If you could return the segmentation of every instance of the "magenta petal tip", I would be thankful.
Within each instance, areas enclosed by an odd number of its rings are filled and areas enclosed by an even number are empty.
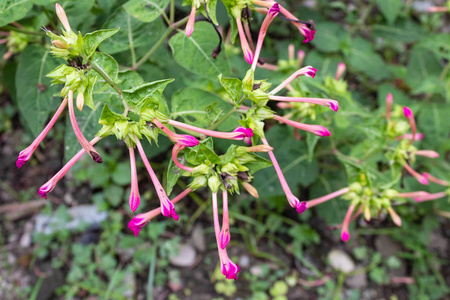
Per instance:
[[[241,135],[237,137],[240,138],[244,139],[247,138],[251,138],[253,135],[253,130],[249,128],[241,127],[237,127],[233,132],[237,133],[241,133]]]
[[[413,116],[412,110],[409,108],[405,106],[403,109],[403,112],[406,118],[409,118]]]
[[[307,210],[307,203],[305,202],[298,202],[297,206],[295,207],[298,213],[301,214]]]
[[[347,242],[349,240],[350,236],[348,232],[347,231],[343,231],[341,234],[341,237],[342,241]]]
[[[179,137],[178,142],[184,146],[189,147],[193,147],[198,145],[199,143],[199,142],[195,137],[188,135],[179,135]]]
[[[134,217],[133,219],[129,221],[128,226],[129,229],[132,230],[136,238],[137,236],[138,238],[139,233],[143,226],[142,222],[144,219],[145,218]]]
[[[330,107],[333,111],[337,112],[339,108],[339,105],[337,101],[330,101]]]

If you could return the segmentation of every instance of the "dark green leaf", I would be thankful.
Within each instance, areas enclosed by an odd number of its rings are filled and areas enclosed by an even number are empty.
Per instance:
[[[401,0],[377,0],[376,2],[380,10],[388,22],[389,24],[393,24],[401,10],[403,4]]]
[[[16,81],[17,99],[19,110],[32,134],[37,136],[44,127],[50,113],[54,111],[57,105],[61,102],[61,98],[52,96],[59,94],[60,86],[52,86],[49,78],[44,76],[51,71],[57,66],[56,62],[52,59],[48,50],[40,46],[30,46],[25,49],[20,57],[16,74]]]
[[[170,1],[171,0],[130,0],[123,5],[123,7],[128,14],[137,19],[143,22],[152,22],[162,14],[165,10]]]
[[[332,22],[325,22],[316,24],[317,31],[314,39],[311,43],[320,50],[324,52],[337,52],[341,47],[343,42],[346,38],[347,34],[342,25]]]
[[[168,114],[168,109],[167,104],[162,94],[166,86],[174,80],[172,79],[166,79],[162,80],[146,83],[131,89],[122,91],[124,100],[131,106],[139,110],[144,107],[155,107],[159,109],[163,114]]]
[[[220,74],[228,75],[230,72],[230,67],[223,51],[215,60],[211,56],[211,51],[217,47],[219,40],[217,34],[210,24],[203,22],[196,23],[194,33],[188,38],[184,32],[178,33],[170,39],[169,44],[173,52],[173,55],[176,62],[188,70],[198,75],[209,78],[215,78]]]
[[[0,26],[3,26],[15,21],[19,20],[25,17],[28,12],[32,7],[32,0],[20,0],[22,1],[14,0],[0,0]]]
[[[83,38],[84,43],[83,52],[83,53],[87,59],[90,59],[91,57],[102,42],[113,35],[118,32],[120,28],[117,28],[113,29],[103,29],[95,31],[91,33],[86,34]]]
[[[169,162],[169,164],[167,168],[166,183],[165,189],[168,196],[171,193],[173,188],[177,182],[180,176],[180,168],[177,167],[174,163],[172,159],[170,159]]]
[[[242,96],[243,90],[243,85],[241,80],[237,78],[226,78],[222,77],[222,74],[219,75],[219,80],[221,84],[227,92],[232,100],[235,106],[240,106],[240,105],[242,101],[240,101]]]

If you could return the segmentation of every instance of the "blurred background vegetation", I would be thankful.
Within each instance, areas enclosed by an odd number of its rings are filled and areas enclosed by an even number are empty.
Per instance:
[[[28,165],[17,172],[14,164],[18,153],[32,141],[58,103],[58,87],[51,87],[44,76],[58,64],[48,52],[48,40],[40,27],[58,28],[52,0],[4,1],[0,2],[0,32],[9,32],[0,48],[3,59],[0,63],[0,180],[0,299],[376,299],[447,299],[450,282],[450,205],[446,198],[423,203],[405,202],[396,208],[404,223],[399,229],[383,213],[369,223],[359,220],[352,225],[350,242],[344,244],[330,226],[342,223],[349,201],[335,199],[299,215],[289,209],[272,167],[258,172],[253,182],[261,198],[255,199],[245,193],[235,196],[230,203],[231,228],[233,237],[229,254],[242,267],[237,282],[224,279],[218,267],[208,191],[200,190],[178,203],[179,222],[158,217],[145,227],[137,239],[125,226],[133,215],[128,208],[130,173],[127,148],[110,136],[99,147],[104,163],[95,166],[87,159],[82,160],[72,169],[47,200],[38,199],[37,189],[77,151],[68,118],[58,122]],[[347,186],[349,178],[342,159],[332,150],[361,159],[377,141],[366,137],[377,134],[388,92],[393,94],[395,104],[407,105],[415,111],[419,132],[426,134],[419,147],[437,151],[441,156],[437,160],[421,159],[417,168],[450,181],[450,85],[449,62],[450,56],[449,13],[428,13],[428,7],[449,5],[444,1],[380,0],[342,1],[280,1],[301,20],[314,20],[317,32],[314,40],[306,45],[294,26],[281,18],[271,25],[262,52],[268,63],[279,66],[277,71],[257,69],[257,78],[280,82],[298,68],[298,60],[287,57],[289,43],[306,53],[303,65],[311,65],[319,70],[315,80],[303,79],[294,87],[304,93],[337,99],[341,108],[336,114],[320,109],[315,123],[328,126],[333,137],[318,139],[311,135],[299,135],[291,129],[270,121],[266,133],[291,187],[304,200],[315,198]],[[140,65],[136,75],[146,81],[175,78],[164,93],[171,107],[171,116],[200,125],[229,107],[220,99],[227,96],[217,79],[204,66],[192,64],[186,59],[195,49],[181,48],[185,33],[169,32],[167,40],[157,43],[167,26],[163,17],[153,9],[133,11],[133,1],[61,0],[72,26],[83,33],[102,28],[122,27],[120,31],[99,48],[115,57],[124,73],[152,48],[153,54]],[[214,65],[226,76],[243,78],[248,67],[244,62],[239,45],[227,43]],[[169,140],[161,138],[159,147],[147,145],[150,162],[162,177],[167,176]],[[208,54],[217,44],[217,37],[209,23],[198,21],[193,35]],[[139,182],[143,201],[138,213],[151,209],[156,195],[142,164],[138,165]],[[99,111],[87,111],[80,119],[88,139],[99,130],[98,118]],[[441,191],[435,186],[423,187],[409,176],[397,184],[406,190]],[[229,27],[226,11],[219,2],[217,17],[225,37]],[[188,15],[190,8],[175,0],[176,20]],[[347,65],[344,81],[333,80],[339,61]],[[255,40],[263,17],[254,13],[252,26]],[[181,113],[194,106],[207,112],[207,116]],[[169,1],[151,0],[148,5],[166,9]],[[183,190],[188,183],[180,180],[174,188],[174,194]],[[386,158],[380,153],[368,163],[378,164]],[[217,140],[217,149],[226,149],[227,143]],[[97,95],[102,103],[108,102],[107,96]]]

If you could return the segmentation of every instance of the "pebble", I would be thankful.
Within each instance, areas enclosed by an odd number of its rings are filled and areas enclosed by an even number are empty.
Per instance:
[[[330,263],[331,266],[335,269],[344,273],[348,273],[353,271],[355,268],[355,264],[350,256],[345,252],[341,250],[337,249],[332,249],[328,254],[328,259]]]
[[[34,227],[32,222],[30,221],[26,223],[24,227],[24,232],[20,239],[19,244],[21,248],[27,248],[31,246],[32,240],[32,234]]]
[[[192,266],[195,262],[196,255],[196,251],[194,247],[192,245],[188,244],[179,244],[178,247],[178,253],[176,256],[172,257],[169,258],[170,263],[175,266],[182,267],[188,267]]]
[[[249,256],[245,255],[244,255],[239,258],[239,266],[242,268],[248,268],[250,264],[250,260]]]
[[[204,231],[202,227],[203,226],[197,225],[196,226],[195,225],[191,234],[191,242],[194,247],[199,251],[202,252],[206,250],[206,244],[204,232]]]

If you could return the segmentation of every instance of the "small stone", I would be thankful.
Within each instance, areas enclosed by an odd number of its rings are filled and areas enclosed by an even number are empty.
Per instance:
[[[367,285],[367,278],[365,273],[360,273],[353,276],[346,277],[345,282],[347,286],[351,288],[358,289],[365,288]]]
[[[255,276],[259,276],[262,275],[263,271],[262,267],[258,265],[257,265],[250,267],[250,273]]]
[[[203,229],[200,225],[195,225],[191,234],[191,242],[194,247],[198,250],[202,252],[206,250],[206,243]]]
[[[126,289],[123,293],[123,296],[128,299],[131,299],[133,296],[135,292],[136,286],[136,282],[134,274],[132,271],[127,271],[124,277],[123,282],[123,286],[127,288]]]
[[[176,266],[181,267],[188,267],[192,266],[195,262],[196,255],[196,251],[194,247],[192,245],[188,244],[180,244],[178,247],[178,253],[176,256],[172,257],[169,258],[170,263]]]
[[[32,233],[34,228],[33,227],[33,223],[31,222],[27,222],[24,227],[24,232],[20,239],[19,244],[21,248],[29,248],[32,242]]]
[[[341,250],[337,249],[334,249],[329,252],[328,257],[330,264],[333,268],[344,273],[348,273],[353,271],[355,269],[355,265],[351,257],[345,252]]]
[[[244,255],[239,258],[239,266],[242,268],[248,268],[250,264],[250,260],[249,256],[245,255]]]

